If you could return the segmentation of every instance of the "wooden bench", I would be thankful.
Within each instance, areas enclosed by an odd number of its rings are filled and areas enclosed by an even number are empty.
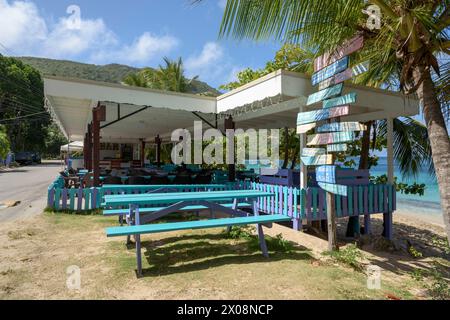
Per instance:
[[[108,210],[103,210],[103,215],[106,216],[110,216],[125,215],[129,213],[129,209],[112,209]],[[179,212],[186,211],[197,211],[209,209],[206,206],[202,205],[191,205],[184,207],[177,211]],[[140,208],[139,210],[140,214],[147,213],[153,213],[161,210],[167,208],[165,207],[151,207],[149,208]],[[252,205],[249,203],[238,203],[237,207],[240,208],[251,208]],[[232,208],[233,204],[232,203],[228,203],[226,204],[220,204],[223,206],[227,208]]]
[[[179,222],[157,224],[139,225],[120,227],[111,227],[106,229],[107,237],[111,237],[146,234],[194,229],[201,229],[232,226],[237,225],[259,224],[263,224],[267,223],[288,221],[292,219],[284,215],[263,215],[259,216],[254,216],[230,218],[225,218],[206,220]]]
[[[220,227],[225,226],[229,229],[234,225],[256,224],[261,249],[264,256],[268,258],[268,251],[264,236],[262,225],[268,223],[290,221],[291,217],[284,215],[270,215],[260,216],[257,202],[258,198],[267,197],[273,197],[274,193],[255,190],[230,190],[226,191],[192,192],[163,193],[120,195],[107,195],[103,204],[105,208],[105,215],[127,214],[128,226],[106,228],[107,237],[125,236],[129,239],[132,234],[135,238],[136,248],[137,270],[138,277],[142,275],[141,247],[140,234],[146,234],[179,230]],[[230,214],[231,218],[226,218],[194,221],[151,224],[146,224],[173,212],[193,210],[191,208],[198,208]],[[246,201],[240,205],[246,207],[250,201],[253,215],[249,217],[249,213],[239,210],[240,206],[239,201]],[[165,205],[151,208],[138,208],[143,205]],[[125,205],[129,205],[129,210],[123,209],[113,209]],[[232,200],[231,209],[229,204],[219,203]]]

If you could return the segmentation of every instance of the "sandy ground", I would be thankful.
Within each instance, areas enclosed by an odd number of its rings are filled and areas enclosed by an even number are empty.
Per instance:
[[[220,229],[200,230],[149,235],[143,236],[144,278],[136,279],[134,248],[125,246],[123,239],[106,239],[103,228],[116,224],[115,220],[97,216],[56,215],[48,213],[0,225],[0,299],[59,299],[63,298],[76,299],[250,299],[385,299],[389,298],[416,299],[429,298],[424,283],[413,280],[411,274],[415,269],[434,270],[437,261],[448,261],[449,256],[432,243],[433,239],[444,235],[444,229],[438,225],[400,214],[394,216],[395,250],[380,250],[364,243],[359,245],[363,248],[365,264],[379,265],[382,269],[383,290],[376,291],[366,289],[366,275],[339,264],[327,262],[322,255],[327,246],[326,240],[276,224],[271,229],[265,228],[266,235],[276,236],[281,233],[283,238],[298,244],[293,252],[285,253],[271,252],[271,257],[268,261],[261,256],[258,248],[250,249],[239,240],[224,240]],[[81,290],[68,290],[66,269],[73,264],[81,268]],[[405,252],[405,243],[406,238],[424,255],[419,259],[413,258]],[[381,218],[373,221],[374,235],[381,231]],[[339,241],[342,246],[355,241],[344,238],[341,234]],[[344,222],[339,220],[339,234],[344,232]],[[444,268],[450,269],[447,263]]]

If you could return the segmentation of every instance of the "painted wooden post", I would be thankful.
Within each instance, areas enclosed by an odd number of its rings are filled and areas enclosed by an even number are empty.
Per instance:
[[[230,157],[230,159],[226,159],[229,161],[228,168],[228,180],[232,182],[235,181],[236,173],[235,163],[234,150],[234,134],[230,137],[227,133],[227,153]],[[234,130],[235,128],[235,124],[232,117],[230,116],[224,120],[224,127],[225,131],[230,130]]]
[[[93,120],[93,162],[94,184],[95,188],[100,186],[100,168],[99,164],[100,158],[100,122],[106,120],[106,108],[104,105],[100,105],[100,101],[95,109],[93,109],[93,116],[92,114]]]
[[[144,139],[141,139],[140,142],[141,142],[140,147],[140,157],[141,167],[143,168],[145,165],[145,145],[146,143]]]
[[[162,140],[158,134],[155,138],[156,150],[156,163],[158,167],[160,166],[161,162],[161,146]]]
[[[90,172],[91,172],[93,167],[92,160],[92,123],[90,123],[88,124],[87,135],[87,164],[85,164],[86,169]]]

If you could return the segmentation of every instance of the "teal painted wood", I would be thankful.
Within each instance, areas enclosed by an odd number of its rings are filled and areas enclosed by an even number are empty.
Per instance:
[[[293,216],[298,219],[299,217],[298,205],[298,201],[300,196],[300,192],[299,192],[298,188],[294,188],[293,191]]]
[[[301,154],[301,156],[308,157],[313,157],[318,155],[322,155],[326,154],[327,150],[324,148],[303,148]]]
[[[334,194],[338,194],[343,196],[347,196],[348,194],[348,186],[344,185],[327,183],[322,182],[318,182],[319,187],[329,192]]]
[[[315,171],[316,175],[316,180],[317,182],[336,183],[336,171],[337,167],[334,165],[322,165],[324,166],[320,166],[316,167]]]
[[[331,153],[334,152],[346,152],[348,148],[348,145],[344,143],[342,144],[333,144],[327,145],[327,152]]]
[[[306,166],[314,166],[323,165],[332,164],[332,156],[330,155],[319,155],[317,156],[310,157],[306,156],[301,156],[301,162]]]
[[[317,128],[316,131],[320,133],[326,132],[330,132],[351,131],[364,131],[366,128],[366,126],[357,122],[335,122],[331,123],[327,123]]]
[[[91,190],[89,189],[85,189],[83,190],[84,200],[85,200],[84,203],[85,207],[83,208],[86,210],[90,210],[90,204]]]
[[[393,189],[391,185],[387,186],[388,190],[388,200],[389,212],[392,212],[393,211],[392,202],[393,201],[392,190]]]
[[[348,68],[349,60],[349,58],[350,57],[346,56],[336,61],[330,65],[312,74],[311,81],[312,85],[314,86],[330,78],[334,75],[343,71]]]
[[[348,189],[348,210],[349,216],[352,216],[354,211],[353,196],[353,189],[354,187],[349,186]]]
[[[55,191],[55,197],[54,208],[57,210],[61,209],[60,208],[60,203],[61,193],[62,189],[58,188]]]
[[[382,185],[379,186],[379,190],[378,197],[379,197],[378,201],[379,207],[379,211],[384,212],[384,207],[383,194],[383,190]]]
[[[133,193],[130,191],[137,190],[140,192],[144,192],[162,188],[181,189],[209,188],[214,188],[216,189],[229,187],[225,184],[203,184],[193,185],[195,184],[187,185],[172,185],[167,185],[107,185],[100,188],[104,191],[108,190],[115,191],[123,191]]]
[[[272,214],[278,213],[279,199],[279,186],[275,186],[274,188],[275,196],[274,200],[275,202],[275,210]]]
[[[363,188],[362,186],[358,186],[358,208],[359,212],[358,212],[359,214],[363,213]]]
[[[297,126],[301,126],[306,124],[315,123],[315,122],[325,120],[342,116],[349,114],[349,106],[339,106],[341,107],[336,107],[325,109],[321,109],[312,111],[302,112],[298,113],[297,118]]]
[[[109,237],[123,236],[137,234],[144,234],[164,232],[195,229],[215,228],[236,225],[261,224],[275,222],[289,221],[292,218],[282,215],[261,215],[259,216],[253,216],[232,218],[228,218],[205,220],[181,222],[169,223],[162,223],[130,226],[118,227],[110,227],[106,229],[106,235]]]
[[[342,94],[343,85],[342,83],[326,89],[325,89],[313,94],[309,95],[307,101],[307,106],[310,105],[314,104],[321,101]]]
[[[306,191],[305,189],[301,189],[300,192],[300,210],[301,218],[306,218],[306,200],[307,194],[306,196]]]
[[[342,200],[342,196],[340,195],[335,195],[336,203],[336,213],[338,217],[341,217],[342,215],[342,205],[341,207]]]
[[[182,201],[188,201],[203,200],[207,201],[251,198],[257,198],[263,196],[271,197],[274,194],[255,190],[229,190],[227,191],[195,192],[156,193],[152,194],[124,195],[115,196],[113,195],[105,195],[105,200],[102,206],[114,206],[134,204],[140,205],[145,204],[161,204],[174,203]]]
[[[356,138],[354,132],[333,132],[331,133],[320,133],[308,136],[308,140],[307,144],[308,146],[315,145],[324,145],[338,143],[342,143],[352,141]]]
[[[369,213],[374,213],[373,202],[373,194],[374,196],[373,190],[373,186],[372,184],[368,186],[368,193],[369,209]]]
[[[125,208],[123,209],[111,209],[103,210],[103,215],[105,216],[126,215],[129,211],[129,209]],[[206,206],[200,205],[190,205],[176,211],[192,211],[208,209]],[[139,208],[139,212],[142,213],[149,213],[156,212],[160,210],[167,208],[165,207],[150,207],[148,208]],[[238,208],[249,208],[253,205],[250,203],[238,203]],[[232,208],[233,204],[234,203],[226,203],[221,205],[227,208]]]
[[[356,102],[356,97],[357,97],[356,93],[349,93],[349,94],[335,98],[323,101],[323,107],[324,109],[345,105],[352,104]]]

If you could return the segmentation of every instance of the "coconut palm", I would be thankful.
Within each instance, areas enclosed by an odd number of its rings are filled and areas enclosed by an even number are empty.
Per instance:
[[[183,62],[181,56],[178,60],[174,61],[164,56],[164,65],[160,65],[157,69],[146,68],[136,73],[128,75],[123,81],[125,84],[133,86],[145,87],[155,89],[179,92],[187,92],[192,82],[198,78],[197,76],[189,80],[185,77],[184,73]]]
[[[364,49],[357,54],[360,61],[371,60],[371,70],[364,76],[365,82],[370,85],[373,81],[380,83],[398,82],[399,88],[405,95],[416,94],[421,102],[440,190],[441,203],[447,235],[450,240],[450,142],[445,120],[439,99],[439,88],[448,90],[448,68],[440,70],[438,58],[450,54],[450,42],[448,30],[450,23],[450,7],[449,0],[333,0],[228,0],[225,10],[220,31],[220,36],[232,36],[238,39],[248,38],[256,40],[275,38],[288,42],[299,43],[316,51],[317,55],[337,48],[341,43],[357,34],[363,35],[365,42]],[[380,24],[374,23],[378,18],[369,17],[365,12],[367,5],[375,5],[380,12]],[[440,81],[444,81],[443,86],[435,86]],[[447,101],[441,105],[448,110]]]

